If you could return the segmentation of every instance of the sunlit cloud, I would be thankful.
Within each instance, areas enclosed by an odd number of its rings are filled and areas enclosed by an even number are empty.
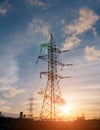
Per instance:
[[[66,49],[71,49],[77,46],[81,43],[81,40],[76,36],[70,36],[72,37],[67,37],[69,38],[65,39],[65,43],[63,44],[63,48]]]
[[[81,10],[80,8],[79,14],[79,18],[75,19],[73,23],[65,26],[63,29],[64,34],[66,35],[70,35],[70,36],[66,38],[64,43],[63,44],[63,49],[70,49],[74,47],[75,47],[81,43],[81,41],[78,37],[84,33],[90,30],[92,30],[95,37],[97,35],[96,30],[93,26],[99,19],[100,17],[96,14],[95,13],[92,9],[86,8],[82,8]],[[70,41],[68,40],[71,39]]]
[[[1,99],[0,100],[0,106],[5,104],[7,102],[5,100]]]
[[[85,51],[85,57],[88,61],[99,60],[100,62],[100,50],[98,50],[94,47],[96,46],[90,46],[92,47],[86,46]]]
[[[9,112],[11,109],[11,107],[6,106],[2,106],[1,109],[1,111],[4,111]]]
[[[3,111],[7,111],[11,110],[11,107],[8,106],[9,103],[7,103],[9,102],[3,99],[0,99],[0,110]]]
[[[23,89],[16,88],[18,89],[14,88],[11,88],[11,89],[3,91],[2,93],[3,97],[7,98],[11,98],[19,94],[21,94],[25,92],[25,90]]]
[[[46,37],[44,38],[49,39],[50,36],[49,29],[50,28],[47,24],[46,26],[46,22],[45,24],[42,20],[34,20],[30,22],[29,23],[29,28],[30,32],[34,35],[35,33],[39,34],[37,33],[41,33],[43,37]]]
[[[84,9],[80,9],[79,13],[80,17],[78,19],[74,20],[74,22],[73,23],[68,25],[69,26],[66,25],[64,29],[64,32],[67,34],[73,34],[77,35],[82,34],[87,31],[90,30],[94,29],[93,28],[93,25],[96,23],[99,18],[99,16],[98,15],[94,13],[94,11],[88,8],[82,8]]]
[[[3,1],[5,2],[0,3],[0,14],[2,15],[6,15],[9,10],[11,7],[11,6],[8,2],[7,0]]]

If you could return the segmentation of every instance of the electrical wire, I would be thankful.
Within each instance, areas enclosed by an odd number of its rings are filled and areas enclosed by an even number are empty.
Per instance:
[[[89,76],[100,75],[100,73],[92,73],[90,74],[81,75],[71,76],[71,78],[79,78]]]

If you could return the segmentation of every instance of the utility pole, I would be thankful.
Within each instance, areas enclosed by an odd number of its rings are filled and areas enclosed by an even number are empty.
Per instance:
[[[40,77],[42,77],[42,75],[46,75],[48,78],[46,88],[44,93],[44,97],[41,110],[40,116],[41,120],[48,120],[52,121],[59,120],[59,114],[58,109],[59,105],[64,104],[65,102],[62,97],[61,92],[59,85],[59,80],[63,78],[71,78],[69,77],[63,77],[59,75],[58,76],[57,69],[57,65],[64,66],[66,66],[66,65],[58,61],[58,57],[61,52],[57,47],[55,43],[54,42],[53,36],[51,33],[50,40],[49,42],[45,44],[41,44],[41,54],[43,51],[43,49],[47,50],[47,54],[39,56],[38,58],[42,60],[47,62],[48,64],[48,69],[47,73],[46,71],[40,73]],[[67,66],[72,65],[73,64],[67,64]]]

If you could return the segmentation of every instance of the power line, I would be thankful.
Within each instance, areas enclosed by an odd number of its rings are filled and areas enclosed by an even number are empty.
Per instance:
[[[89,74],[83,75],[72,76],[72,78],[78,78],[86,76],[84,77],[89,76],[99,75],[100,73],[93,73]]]

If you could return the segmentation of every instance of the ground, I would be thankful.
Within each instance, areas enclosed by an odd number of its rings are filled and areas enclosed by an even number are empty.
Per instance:
[[[29,119],[25,119],[19,120],[21,119],[5,118],[3,117],[2,119],[0,116],[0,130],[99,130],[100,128],[100,120],[86,120],[82,121],[80,120],[79,122],[79,120],[71,122],[62,121],[58,121],[54,122],[55,121],[50,122],[52,121],[34,121]]]

